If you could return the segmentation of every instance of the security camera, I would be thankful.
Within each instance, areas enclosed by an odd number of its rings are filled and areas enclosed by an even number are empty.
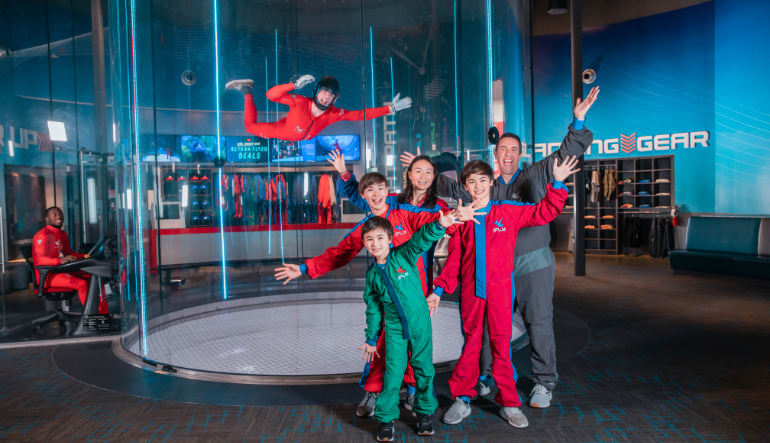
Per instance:
[[[591,84],[595,82],[596,81],[596,77],[597,75],[595,70],[590,68],[585,70],[584,70],[582,75],[583,83],[586,84]]]
[[[187,86],[191,86],[195,84],[197,80],[197,74],[194,72],[190,70],[185,70],[181,75],[181,80],[183,84]]]

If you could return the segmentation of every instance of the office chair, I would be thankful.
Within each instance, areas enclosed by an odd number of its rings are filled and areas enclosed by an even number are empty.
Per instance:
[[[77,291],[67,288],[52,288],[44,289],[46,278],[56,266],[39,266],[35,267],[31,259],[32,245],[20,247],[22,253],[26,262],[32,273],[33,277],[34,294],[38,297],[43,298],[47,301],[55,303],[56,307],[56,312],[49,313],[48,315],[33,320],[32,325],[36,332],[40,334],[44,334],[43,326],[52,322],[57,321],[65,327],[65,334],[69,336],[76,326],[73,320],[77,321],[80,318],[81,314],[77,312],[70,312],[66,310],[72,303],[72,298],[77,295]],[[39,282],[35,275],[35,269],[39,274]]]

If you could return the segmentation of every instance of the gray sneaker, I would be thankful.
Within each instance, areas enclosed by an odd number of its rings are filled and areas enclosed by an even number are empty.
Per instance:
[[[232,89],[238,91],[244,95],[251,94],[254,82],[254,81],[250,79],[238,79],[227,82],[225,86],[226,89]]]
[[[415,394],[408,394],[407,392],[407,396],[404,402],[404,409],[411,412],[413,411],[415,399]]]
[[[491,393],[491,388],[487,381],[485,381],[479,380],[476,386],[477,395],[480,396],[485,396]]]
[[[447,424],[453,425],[458,424],[465,418],[471,415],[471,406],[462,399],[458,397],[449,409],[445,412],[442,420]]]
[[[357,407],[356,411],[356,415],[360,417],[370,417],[374,415],[375,408],[376,404],[376,400],[378,395],[377,393],[369,392],[367,391],[364,397],[361,401]]]
[[[529,406],[533,408],[547,408],[550,406],[550,402],[552,398],[552,392],[546,387],[540,384],[536,384],[533,388],[530,394]]]
[[[501,416],[507,420],[510,425],[516,428],[526,428],[528,425],[528,421],[526,417],[520,409],[516,407],[502,407],[500,411]]]

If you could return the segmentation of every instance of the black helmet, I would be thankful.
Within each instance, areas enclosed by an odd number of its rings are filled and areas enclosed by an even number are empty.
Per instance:
[[[329,105],[323,105],[318,101],[317,96],[319,90],[324,89],[331,93],[335,95],[335,101],[339,94],[339,83],[335,77],[329,76],[325,76],[317,81],[313,97],[314,102],[317,107],[322,110],[326,110]]]

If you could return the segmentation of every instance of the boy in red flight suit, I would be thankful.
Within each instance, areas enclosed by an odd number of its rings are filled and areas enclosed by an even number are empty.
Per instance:
[[[78,259],[87,258],[85,254],[76,253],[71,250],[69,238],[65,232],[61,229],[63,225],[63,211],[57,207],[50,207],[45,212],[45,218],[46,226],[34,235],[32,253],[34,266],[56,266],[68,263]],[[90,278],[90,274],[80,271],[68,273],[49,273],[45,282],[39,282],[40,286],[46,290],[52,291],[61,290],[76,290],[81,304],[85,306]],[[107,300],[100,295],[98,310],[98,314],[109,314]],[[36,281],[39,279],[39,273],[36,269],[35,274]]]
[[[279,280],[284,280],[284,284],[305,274],[314,279],[323,275],[330,271],[346,265],[363,249],[361,231],[363,224],[373,216],[380,216],[387,219],[394,227],[395,232],[392,238],[393,247],[397,247],[407,242],[422,225],[436,221],[440,215],[438,206],[432,209],[419,208],[408,204],[400,204],[396,196],[389,196],[385,177],[376,171],[363,175],[358,186],[359,192],[369,206],[372,214],[360,222],[335,246],[329,248],[321,255],[307,259],[302,265],[287,264],[275,269],[275,277]],[[357,409],[357,416],[374,416],[376,397],[383,387],[383,382],[385,350],[384,335],[380,335],[377,345],[378,356],[371,362],[366,364],[360,384],[367,393]],[[427,280],[422,255],[416,263],[424,293],[427,293]],[[457,210],[459,221],[472,220],[475,213],[470,205]],[[403,381],[409,386],[415,386],[413,371],[409,365]],[[427,300],[429,304],[438,305],[439,299],[438,295],[431,295]]]
[[[473,206],[487,215],[475,217],[479,224],[465,222],[450,238],[447,262],[441,274],[434,282],[436,288],[433,294],[452,293],[461,281],[460,306],[465,346],[449,381],[451,394],[456,400],[445,413],[443,421],[448,424],[458,424],[471,413],[470,399],[477,395],[476,386],[479,376],[479,364],[485,315],[493,354],[492,375],[499,389],[495,399],[502,407],[500,412],[510,425],[519,428],[528,426],[527,418],[520,410],[521,401],[516,391],[515,374],[510,355],[514,286],[513,257],[518,230],[522,228],[548,224],[561,212],[567,197],[567,187],[561,182],[576,170],[577,157],[567,158],[561,165],[556,161],[553,167],[554,181],[547,186],[546,196],[537,204],[528,204],[510,201],[490,201],[490,190],[494,182],[493,172],[489,165],[480,161],[471,161],[462,170],[461,181],[473,199]]]
[[[292,90],[297,90],[315,81],[312,75],[303,75],[294,82],[275,86],[269,89],[266,94],[269,100],[289,106],[288,116],[277,121],[257,123],[257,112],[252,94],[253,80],[245,79],[233,80],[227,83],[225,88],[240,91],[244,96],[244,118],[246,130],[250,133],[265,138],[275,138],[288,141],[308,140],[319,134],[324,128],[341,120],[359,121],[373,119],[411,107],[410,97],[401,98],[399,93],[389,105],[357,111],[350,111],[335,107],[334,103],[339,95],[339,83],[334,77],[326,76],[319,80],[312,99],[296,94],[290,94]]]

